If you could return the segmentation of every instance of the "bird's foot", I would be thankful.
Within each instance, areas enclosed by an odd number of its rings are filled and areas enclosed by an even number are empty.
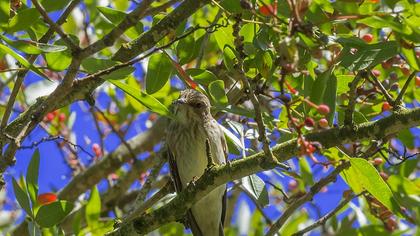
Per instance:
[[[196,184],[195,185],[196,182],[199,178],[196,176],[195,175],[189,183],[188,182],[188,187],[190,185],[195,186]]]
[[[205,172],[206,172],[212,169],[218,165],[214,162],[212,161],[210,162],[209,162],[205,170]]]

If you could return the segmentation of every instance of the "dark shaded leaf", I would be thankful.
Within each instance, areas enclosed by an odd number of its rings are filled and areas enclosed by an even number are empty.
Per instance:
[[[38,178],[39,174],[40,156],[39,149],[36,149],[32,157],[27,170],[26,177],[26,183],[29,195],[31,200],[33,204],[35,204],[37,200],[38,190]]]
[[[269,204],[268,192],[264,182],[260,177],[255,174],[251,175],[243,178],[242,181],[243,186],[254,196],[263,207]]]
[[[108,80],[108,81],[116,86],[135,99],[150,110],[161,115],[166,116],[173,118],[172,114],[171,114],[167,108],[167,107],[162,104],[155,98],[150,95],[131,87],[126,84],[116,80]]]
[[[160,54],[155,54],[150,57],[147,70],[145,79],[146,87],[146,91],[149,95],[155,93],[161,89],[168,81],[171,75],[172,71],[172,63],[170,59],[162,53],[158,53]]]
[[[13,177],[12,182],[15,195],[15,196],[20,206],[25,210],[27,214],[31,216],[33,215],[28,197],[27,193],[22,189],[14,178]]]
[[[72,210],[74,206],[73,204],[67,201],[61,200],[62,201],[57,201],[40,207],[35,218],[35,221],[42,227],[48,228],[56,225],[62,221]]]

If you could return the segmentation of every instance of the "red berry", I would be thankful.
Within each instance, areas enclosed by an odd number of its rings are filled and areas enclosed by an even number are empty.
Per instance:
[[[382,68],[386,70],[390,69],[391,67],[392,69],[392,62],[388,61],[385,61],[381,63]]]
[[[297,188],[298,184],[296,180],[293,179],[289,181],[288,185],[288,189],[289,191],[293,190]]]
[[[400,66],[400,69],[402,73],[406,76],[409,76],[411,74],[410,69],[405,66]]]
[[[37,200],[37,202],[41,205],[46,205],[51,203],[57,201],[57,195],[53,193],[45,193],[38,195]]]
[[[342,194],[344,199],[348,199],[352,197],[353,195],[353,191],[351,190],[346,190],[342,193],[344,194]]]
[[[379,173],[382,178],[386,181],[389,177],[389,175],[384,172],[380,171],[382,172]]]
[[[102,156],[102,151],[100,145],[96,143],[95,142],[92,146],[92,149],[95,154],[96,157],[98,157]]]
[[[381,73],[379,70],[374,69],[371,71],[372,73],[375,77],[379,77]]]
[[[51,112],[46,115],[46,120],[49,122],[53,121],[55,117],[54,113]]]
[[[321,118],[318,122],[319,126],[323,128],[325,128],[329,127],[328,120],[324,118]]]
[[[66,119],[66,115],[64,113],[60,113],[58,117],[59,122],[64,122]]]
[[[265,16],[267,16],[274,15],[277,10],[277,6],[276,4],[273,4],[269,5],[264,5],[259,8],[260,13]]]
[[[149,120],[153,122],[154,121],[157,119],[157,114],[154,113],[150,113],[149,117],[148,118]]]
[[[308,117],[307,117],[304,122],[305,126],[309,127],[313,127],[315,124],[314,120],[312,118]]]
[[[329,106],[325,104],[322,104],[318,106],[317,111],[321,114],[325,115],[329,113],[330,111],[330,110]]]
[[[384,102],[382,105],[382,111],[386,111],[391,109],[391,105],[387,102]]]
[[[371,34],[366,34],[362,36],[362,38],[365,42],[369,43],[373,41],[373,35]]]
[[[378,157],[373,160],[373,164],[377,166],[378,165],[384,164],[383,163],[383,159]]]
[[[316,151],[316,147],[314,145],[310,144],[309,143],[306,147],[306,154],[311,154],[315,152]]]
[[[389,219],[386,219],[384,223],[385,223],[385,227],[387,231],[391,232],[395,231],[398,227],[398,223],[394,220],[396,219],[391,218],[387,218]]]
[[[416,86],[419,87],[420,87],[420,76],[416,76],[415,81]]]

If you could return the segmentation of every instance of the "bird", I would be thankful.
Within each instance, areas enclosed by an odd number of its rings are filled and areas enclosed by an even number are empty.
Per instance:
[[[191,89],[181,91],[179,99],[174,101],[171,108],[175,118],[171,120],[167,128],[166,142],[167,146],[170,170],[175,186],[177,192],[181,191],[198,178],[203,175],[209,163],[208,157],[212,158],[212,164],[220,165],[227,163],[227,146],[223,131],[217,122],[212,116],[210,111],[211,105],[209,99],[201,92]],[[221,185],[212,191],[207,195],[198,201],[187,211],[186,215],[187,225],[191,230],[194,236],[223,236],[223,223],[225,219],[226,203],[226,185]]]

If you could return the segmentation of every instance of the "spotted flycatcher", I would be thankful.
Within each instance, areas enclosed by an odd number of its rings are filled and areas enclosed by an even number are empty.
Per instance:
[[[215,119],[211,116],[210,109],[211,105],[207,97],[203,94],[195,90],[189,89],[181,92],[180,98],[173,103],[173,112],[177,118],[170,122],[167,132],[167,142],[169,154],[169,160],[171,172],[177,192],[187,187],[187,185],[202,175],[209,164],[208,156],[212,157],[212,162],[216,164],[222,164],[226,162],[226,141],[222,130]],[[225,216],[226,202],[226,184],[218,187],[194,204],[187,213],[187,223],[191,229],[194,236],[219,236],[223,235],[223,224]],[[210,147],[210,156],[206,147]]]

